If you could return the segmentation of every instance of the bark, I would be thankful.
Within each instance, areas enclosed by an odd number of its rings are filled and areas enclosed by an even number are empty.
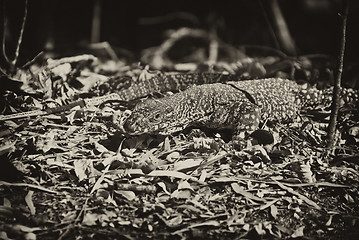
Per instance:
[[[343,0],[343,4],[342,25],[342,32],[340,44],[340,50],[338,56],[338,73],[334,83],[333,94],[333,102],[331,108],[330,122],[328,128],[328,139],[327,143],[328,151],[332,151],[334,146],[336,129],[338,113],[339,109],[340,97],[341,82],[344,62],[344,57],[346,38],[346,30],[347,20],[349,8],[349,4],[348,0]]]

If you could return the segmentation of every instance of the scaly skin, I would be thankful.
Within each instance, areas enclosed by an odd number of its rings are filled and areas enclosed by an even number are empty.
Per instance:
[[[136,82],[132,83],[132,85],[127,88],[122,89],[118,92],[119,100],[128,101],[148,96],[157,93],[164,93],[170,91],[175,92],[184,90],[193,85],[198,85],[214,83],[221,83],[229,81],[235,81],[239,80],[237,75],[233,75],[217,73],[178,73],[176,74],[159,74],[147,80],[143,80]]]
[[[131,115],[126,121],[123,128],[130,134],[141,134],[146,133],[168,135],[180,131],[189,126],[203,126],[216,129],[224,129],[226,128],[233,129],[236,135],[242,131],[250,131],[256,129],[261,120],[275,120],[280,121],[288,119],[293,119],[301,109],[322,104],[327,105],[331,103],[330,94],[332,90],[320,91],[315,88],[305,89],[293,81],[284,79],[274,78],[269,79],[253,80],[237,82],[207,84],[199,86],[194,86],[182,92],[158,99],[148,99],[141,102],[134,108]],[[357,101],[358,97],[355,95]]]

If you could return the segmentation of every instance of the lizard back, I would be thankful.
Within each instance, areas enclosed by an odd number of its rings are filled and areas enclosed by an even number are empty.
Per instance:
[[[157,93],[164,93],[170,91],[180,91],[184,90],[193,85],[198,85],[216,83],[239,80],[239,76],[235,75],[216,73],[183,73],[179,74],[178,73],[174,74],[158,74],[151,78],[144,80],[138,80],[137,82],[133,82],[130,86],[122,89],[117,92],[119,96],[119,100],[128,101],[136,99]]]

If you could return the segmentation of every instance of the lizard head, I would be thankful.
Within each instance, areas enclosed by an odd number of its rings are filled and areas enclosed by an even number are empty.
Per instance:
[[[148,133],[153,134],[168,135],[179,131],[183,129],[183,124],[179,124],[178,118],[175,118],[174,109],[171,105],[166,102],[161,101],[157,99],[148,99],[140,103],[139,102],[133,110],[131,114],[126,120],[123,127],[126,132],[132,135],[136,135]]]

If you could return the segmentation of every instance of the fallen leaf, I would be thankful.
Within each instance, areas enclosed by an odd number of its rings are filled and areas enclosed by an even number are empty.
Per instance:
[[[201,164],[202,160],[187,159],[187,160],[175,162],[174,165],[173,169],[176,171],[182,171],[184,172],[189,169],[192,169],[199,166]]]
[[[166,156],[166,160],[170,162],[173,162],[179,158],[181,157],[179,156],[181,156],[179,152],[176,151],[171,153]]]
[[[200,179],[199,177],[199,181],[201,184],[205,184],[205,181],[207,177],[207,172],[204,168],[201,172]]]
[[[167,220],[163,218],[161,218],[167,226],[173,228],[173,227],[177,227],[181,225],[183,221],[183,219],[181,214],[179,214]]]
[[[123,197],[130,201],[134,200],[136,198],[136,194],[133,191],[119,190],[114,191]]]
[[[31,189],[27,194],[25,198],[25,201],[30,210],[31,215],[35,215],[36,213],[36,209],[33,202],[32,197],[34,192]]]
[[[274,204],[270,206],[270,212],[273,218],[276,219],[278,214],[278,209]]]
[[[164,176],[176,178],[185,179],[190,179],[196,181],[198,180],[196,178],[178,171],[162,170],[155,170],[147,174],[149,176],[156,176],[160,177]]]
[[[303,237],[304,235],[304,231],[303,233],[305,226],[300,226],[302,227],[297,228],[291,236],[293,238]]]
[[[41,228],[37,227],[29,227],[24,225],[18,224],[14,224],[16,225],[12,225],[12,228],[13,230],[25,233],[30,233],[32,232],[41,230]]]
[[[328,227],[332,224],[333,215],[330,215],[328,220],[325,225]]]
[[[188,181],[184,180],[185,181],[180,181],[178,185],[177,189],[180,190],[186,189],[194,191],[194,190],[190,184],[189,185]]]
[[[322,209],[321,208],[320,206],[316,204],[316,203],[305,196],[293,190],[292,188],[288,187],[287,187],[283,184],[275,180],[274,182],[280,187],[283,189],[296,196],[307,203],[308,204],[312,206],[318,210]]]
[[[94,214],[94,213],[87,212],[84,216],[83,219],[82,224],[88,226],[93,226],[97,225],[96,221],[97,221],[99,217],[98,214]]]
[[[10,142],[1,146],[0,147],[0,156],[6,153],[13,152],[15,151],[15,142]]]
[[[84,180],[84,179],[95,175],[93,166],[92,161],[90,161],[87,159],[80,159],[74,161],[74,167],[75,173],[79,180],[80,181]]]
[[[244,190],[244,188],[239,186],[238,183],[231,183],[232,189],[237,193],[243,196],[248,199],[262,202],[265,202],[265,200],[261,198],[257,197],[251,193],[248,192]]]
[[[165,183],[161,182],[158,182],[157,184],[166,194],[171,195],[171,194],[167,189]]]
[[[258,223],[260,224],[256,224],[254,227],[257,233],[257,234],[261,236],[266,234],[266,232],[267,231],[263,230],[263,226],[262,223]]]
[[[207,221],[202,223],[193,224],[188,227],[193,228],[206,226],[209,226],[216,227],[220,226],[220,223],[218,221],[212,220]]]
[[[172,192],[174,193],[171,194],[171,198],[186,199],[190,199],[192,197],[192,193],[191,191],[187,189],[179,190],[178,189]]]

